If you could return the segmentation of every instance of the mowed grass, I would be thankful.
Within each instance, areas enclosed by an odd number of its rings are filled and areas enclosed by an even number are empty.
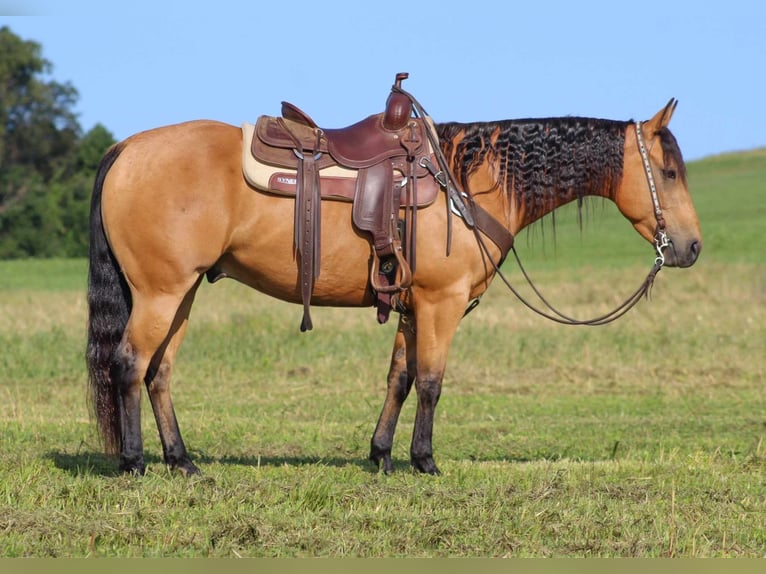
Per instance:
[[[144,401],[144,436],[149,470],[143,479],[117,474],[115,460],[103,456],[85,405],[85,261],[0,262],[0,556],[766,556],[766,353],[766,264],[763,253],[766,151],[753,151],[690,164],[690,183],[705,235],[702,259],[693,269],[661,271],[651,297],[612,326],[576,329],[552,324],[526,310],[497,282],[460,328],[453,345],[435,425],[434,451],[443,476],[413,475],[407,462],[416,396],[405,405],[395,441],[396,474],[384,477],[366,460],[371,434],[382,403],[395,323],[377,326],[373,310],[314,309],[314,332],[299,334],[300,308],[267,298],[231,281],[201,287],[174,378],[174,398],[183,434],[203,477],[186,479],[165,469],[148,401]],[[593,204],[585,212],[586,223],[580,230],[574,209],[557,213],[555,245],[550,222],[518,237],[518,251],[546,294],[568,312],[584,317],[613,307],[638,285],[653,261],[652,250],[609,205]],[[521,282],[512,262],[505,265],[512,280]]]

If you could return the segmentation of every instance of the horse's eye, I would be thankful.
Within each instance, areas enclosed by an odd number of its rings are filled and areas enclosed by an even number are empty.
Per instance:
[[[663,169],[664,176],[668,179],[676,179],[677,174],[675,170],[673,169],[665,169],[664,171]]]

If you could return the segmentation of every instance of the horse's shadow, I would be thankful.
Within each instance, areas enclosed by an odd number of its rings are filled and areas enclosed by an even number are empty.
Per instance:
[[[294,456],[214,456],[198,451],[192,451],[192,460],[199,466],[204,478],[206,465],[219,464],[228,466],[257,467],[295,467],[310,466],[341,467],[354,466],[370,474],[376,474],[380,472],[377,466],[366,458],[323,457],[314,455]],[[52,460],[56,468],[67,472],[74,476],[91,476],[116,477],[124,474],[119,470],[117,457],[94,451],[79,451],[75,454],[50,450],[45,457]],[[527,457],[523,456],[496,458],[480,458],[468,457],[473,461],[501,461],[523,464],[542,460],[556,461],[567,457],[559,453],[542,453],[538,456]],[[170,472],[161,457],[153,454],[146,454],[144,458],[149,472]],[[394,473],[413,472],[410,461],[393,459]]]
[[[378,468],[371,461],[361,458],[352,458],[309,456],[213,456],[195,451],[192,457],[194,462],[203,466],[213,464],[253,467],[310,466],[344,467],[355,466],[372,474],[378,473]],[[50,451],[45,457],[52,460],[56,468],[67,472],[75,476],[93,476],[114,477],[122,474],[118,467],[118,461],[116,457],[97,452],[81,452],[73,453]],[[166,468],[161,457],[146,453],[145,460],[148,469]],[[410,469],[409,463],[402,461],[394,461],[395,471]],[[204,477],[204,468],[201,469]]]

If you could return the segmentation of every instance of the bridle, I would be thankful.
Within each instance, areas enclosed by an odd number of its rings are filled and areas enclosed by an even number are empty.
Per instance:
[[[579,320],[564,314],[551,305],[534,284],[524,268],[516,250],[512,247],[518,266],[527,282],[548,311],[542,310],[531,303],[514,288],[491,257],[495,271],[502,281],[517,298],[531,310],[544,317],[561,324],[593,326],[605,325],[621,317],[631,309],[643,297],[648,296],[656,276],[665,263],[664,251],[670,244],[666,231],[665,222],[658,195],[648,152],[644,140],[640,121],[636,121],[635,127],[637,144],[642,160],[652,202],[657,225],[654,236],[654,244],[656,255],[653,266],[640,286],[622,303],[610,312],[600,316],[584,320]],[[489,256],[486,245],[479,233],[475,230],[475,235],[484,252]]]
[[[657,274],[665,263],[664,251],[670,244],[647,148],[644,141],[641,122],[636,120],[635,127],[637,144],[646,176],[657,225],[654,236],[655,259],[652,267],[642,283],[624,302],[606,314],[586,320],[579,320],[568,316],[551,305],[534,284],[524,268],[513,243],[513,235],[474,201],[460,186],[448,166],[432,124],[426,121],[426,132],[437,160],[439,170],[427,161],[420,164],[428,169],[447,193],[448,216],[455,211],[473,232],[484,256],[490,261],[493,269],[510,291],[526,306],[537,314],[560,324],[594,326],[605,325],[623,316],[643,297],[648,296]],[[508,251],[512,251],[520,270],[528,284],[547,310],[541,309],[531,303],[513,286],[500,269]],[[395,85],[392,90],[406,95],[412,102],[417,114],[424,118],[429,116],[413,95]],[[501,259],[496,263],[486,244],[482,232],[492,239],[501,250]],[[466,315],[479,304],[481,296],[470,302],[465,311]],[[449,251],[451,232],[451,217],[448,217],[448,230],[447,255]]]
[[[641,156],[651,196],[657,227],[654,237],[654,245],[657,253],[657,257],[656,261],[662,266],[665,260],[664,253],[664,249],[670,245],[669,239],[665,230],[666,226],[658,195],[651,165],[649,160],[648,151],[645,146],[642,131],[641,122],[637,121],[635,127],[637,143]]]

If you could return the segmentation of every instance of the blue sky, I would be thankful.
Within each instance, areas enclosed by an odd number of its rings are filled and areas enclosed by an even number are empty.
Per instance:
[[[53,79],[71,82],[81,94],[77,109],[84,130],[101,122],[120,140],[140,130],[191,119],[212,118],[237,125],[263,114],[278,114],[280,100],[292,101],[326,127],[341,127],[381,110],[396,72],[411,73],[404,86],[418,98],[436,121],[471,121],[567,115],[594,116],[615,119],[647,119],[673,96],[681,100],[671,126],[688,161],[723,152],[766,146],[766,3],[751,1],[706,2],[640,1],[467,1],[435,0],[371,2],[362,1],[251,1],[200,3],[181,1],[0,0],[0,21],[20,37],[41,43],[44,56],[54,64]]]

